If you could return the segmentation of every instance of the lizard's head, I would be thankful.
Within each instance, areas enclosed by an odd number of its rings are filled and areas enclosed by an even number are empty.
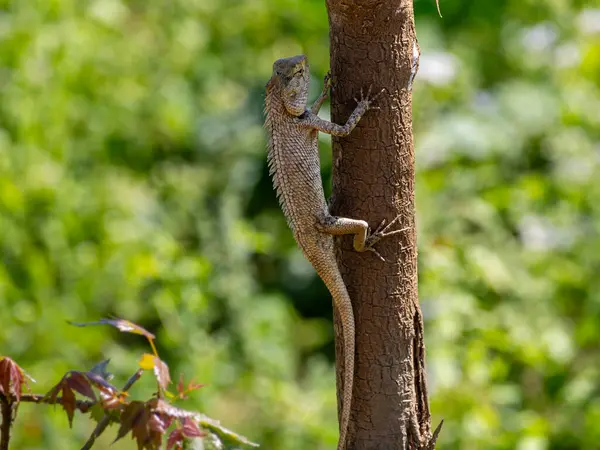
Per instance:
[[[279,84],[281,91],[283,103],[287,111],[294,116],[298,116],[304,113],[306,108],[308,97],[310,74],[307,58],[303,55],[279,59],[273,64],[273,74],[271,81]]]

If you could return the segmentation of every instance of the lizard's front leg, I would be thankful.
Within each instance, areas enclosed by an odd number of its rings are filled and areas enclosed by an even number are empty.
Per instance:
[[[367,110],[374,109],[371,105],[382,92],[369,99],[370,92],[370,88],[366,97],[363,96],[363,92],[361,90],[361,99],[357,101],[357,105],[345,124],[343,125],[339,125],[326,120],[322,119],[312,112],[312,108],[303,115],[296,118],[296,124],[303,127],[310,128],[329,134],[336,136],[348,136],[355,127]]]
[[[374,252],[381,260],[385,261],[373,246],[382,239],[402,232],[407,230],[407,228],[387,232],[390,227],[396,223],[400,216],[398,216],[387,225],[384,219],[375,231],[371,233],[368,225],[366,221],[328,215],[319,220],[315,227],[321,232],[333,235],[343,235],[354,234],[353,245],[354,250],[359,252],[370,251]]]
[[[324,78],[324,84],[323,89],[319,96],[310,108],[310,112],[315,115],[317,115],[324,101],[328,98],[329,92],[331,85],[331,75],[329,71]]]

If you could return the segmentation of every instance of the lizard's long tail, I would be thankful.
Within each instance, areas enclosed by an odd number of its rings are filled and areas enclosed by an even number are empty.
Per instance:
[[[317,268],[318,275],[322,278],[333,298],[334,304],[339,314],[342,323],[343,339],[344,367],[344,382],[343,387],[342,410],[340,424],[340,437],[338,445],[338,450],[344,450],[346,441],[350,416],[353,389],[355,346],[355,324],[352,304],[344,282],[340,273],[337,267],[337,263],[332,264],[327,264],[325,270],[320,270]]]

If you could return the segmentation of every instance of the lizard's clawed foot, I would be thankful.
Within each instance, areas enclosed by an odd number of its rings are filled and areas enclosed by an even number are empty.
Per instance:
[[[324,100],[329,97],[329,93],[332,86],[332,80],[331,73],[332,72],[328,71],[324,78],[323,90],[322,91],[320,95],[320,99]]]
[[[354,97],[354,100],[359,104],[365,105],[367,110],[378,110],[382,108],[371,105],[381,96],[385,89],[383,89],[372,97],[371,98],[372,85],[370,85],[366,97],[361,88],[360,95],[360,100]]]
[[[329,70],[324,78],[324,83],[323,88],[319,96],[310,109],[313,114],[318,114],[319,111],[324,101],[329,97],[329,93],[332,86],[331,76],[331,72]]]
[[[407,231],[410,228],[408,227],[398,230],[391,231],[387,231],[399,220],[401,216],[399,215],[390,222],[390,223],[386,225],[386,219],[382,220],[382,221],[374,232],[370,232],[367,237],[365,241],[365,250],[371,251],[375,253],[381,260],[385,262],[385,260],[373,247],[374,245],[384,238]]]
[[[324,92],[328,92],[332,85],[332,80],[331,71],[328,71],[324,78],[324,86],[323,90]]]

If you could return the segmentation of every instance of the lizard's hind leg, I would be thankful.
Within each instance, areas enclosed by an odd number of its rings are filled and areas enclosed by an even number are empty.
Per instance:
[[[354,238],[353,243],[354,249],[361,252],[365,250],[365,243],[367,238],[369,227],[366,221],[328,215],[318,221],[316,225],[317,230],[323,233],[334,235],[344,235],[353,234]]]
[[[341,235],[354,234],[353,245],[355,251],[359,252],[370,251],[376,254],[381,260],[386,261],[373,246],[382,239],[402,232],[407,230],[407,228],[387,232],[387,230],[397,222],[400,216],[397,217],[386,226],[386,220],[382,221],[375,231],[371,233],[368,225],[366,221],[328,215],[317,223],[316,228],[320,231],[332,235]]]

